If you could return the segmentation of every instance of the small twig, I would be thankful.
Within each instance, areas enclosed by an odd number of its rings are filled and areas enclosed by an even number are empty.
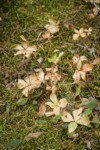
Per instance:
[[[100,11],[100,7],[98,7],[98,5],[92,0],[89,1]]]

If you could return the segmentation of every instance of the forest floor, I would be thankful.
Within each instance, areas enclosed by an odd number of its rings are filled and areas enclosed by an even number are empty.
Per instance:
[[[100,55],[100,40],[100,17],[98,14],[96,17],[92,18],[89,17],[89,13],[91,13],[94,6],[92,4],[84,2],[83,0],[33,0],[15,0],[11,1],[7,0],[0,2],[1,6],[0,11],[0,22],[1,26],[0,45],[0,85],[0,150],[11,149],[22,150],[26,149],[27,150],[85,150],[89,148],[89,145],[86,144],[86,140],[90,142],[92,150],[100,150],[100,128],[80,126],[76,130],[79,135],[75,139],[68,136],[66,127],[62,126],[58,126],[58,124],[55,120],[51,120],[45,116],[39,117],[37,113],[41,102],[41,92],[38,90],[31,94],[27,97],[22,96],[22,92],[15,87],[18,78],[22,78],[32,73],[33,69],[39,67],[46,68],[51,66],[47,59],[51,57],[54,50],[57,49],[64,52],[64,56],[61,60],[58,65],[60,72],[60,74],[64,74],[64,79],[63,84],[59,85],[59,94],[65,94],[73,100],[75,92],[75,84],[69,84],[73,82],[72,74],[74,70],[70,68],[71,61],[74,54],[78,54],[79,56],[84,55],[87,57],[90,62]],[[91,97],[100,98],[99,88],[100,78],[100,70],[99,66],[96,66],[91,73],[88,74],[87,81],[87,86],[81,89],[81,96],[86,98]],[[17,56],[14,55],[16,51],[13,48],[14,45],[19,43],[21,34],[25,36],[31,44],[37,45],[38,49],[37,55],[27,59],[21,55]],[[44,39],[40,40],[42,35],[45,30],[44,26],[48,23],[48,18],[54,18],[55,20],[60,22],[60,31],[54,35],[54,37],[50,39]],[[78,29],[83,28],[87,28],[92,27],[92,34],[87,38],[81,38],[77,41],[74,41],[72,37],[74,33],[74,28]],[[40,137],[27,141],[24,138],[27,134],[33,132],[44,132]],[[43,57],[43,63],[42,65],[37,62],[38,57]],[[22,97],[26,103],[20,105],[17,103]],[[42,95],[42,99],[48,99],[48,93],[46,94]],[[76,97],[75,102],[79,101],[79,97]]]

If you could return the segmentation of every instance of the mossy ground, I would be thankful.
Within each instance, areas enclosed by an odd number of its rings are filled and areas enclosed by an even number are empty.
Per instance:
[[[50,67],[50,65],[47,60],[52,54],[55,48],[65,52],[65,54],[62,60],[59,64],[59,68],[61,73],[66,73],[67,75],[63,81],[64,85],[60,84],[59,89],[60,94],[64,93],[68,96],[73,100],[75,89],[74,85],[72,85],[72,75],[75,70],[70,67],[70,63],[73,55],[74,54],[84,55],[88,57],[89,61],[93,60],[94,56],[86,49],[82,48],[77,45],[78,44],[89,47],[90,48],[94,48],[97,58],[99,54],[100,23],[100,19],[99,15],[92,19],[89,18],[88,13],[92,11],[93,6],[81,0],[23,0],[11,0],[0,1],[1,7],[0,12],[2,20],[0,23],[1,24],[0,61],[1,66],[0,91],[0,131],[0,149],[5,150],[5,145],[9,143],[14,139],[19,139],[23,142],[15,149],[20,150],[80,150],[86,150],[86,143],[83,141],[87,140],[91,142],[93,150],[100,150],[100,130],[98,129],[81,126],[77,129],[78,134],[79,132],[79,137],[74,140],[68,137],[67,133],[67,129],[58,126],[58,125],[55,121],[54,123],[45,117],[39,118],[36,112],[39,107],[33,103],[36,99],[40,104],[41,98],[37,90],[34,94],[30,94],[28,98],[28,102],[23,106],[18,106],[16,103],[22,96],[21,92],[13,86],[18,78],[20,78],[29,74],[39,65],[36,60],[39,56],[43,57],[44,62],[41,68]],[[38,46],[38,53],[36,57],[33,56],[29,61],[22,56],[14,56],[15,51],[13,49],[13,45],[19,42],[20,38],[19,39],[20,35],[24,35],[30,42]],[[99,92],[99,68],[98,66],[94,68],[92,73],[88,75],[87,86],[82,89],[81,93],[83,97],[89,97],[91,96],[100,97]],[[60,21],[60,32],[53,39],[49,41],[45,40],[41,41],[36,40],[41,33],[45,30],[44,27],[50,17],[56,18],[54,19]],[[66,20],[71,24],[72,28],[76,27],[78,29],[82,27],[87,28],[92,27],[93,29],[92,35],[87,39],[81,39],[77,42],[73,42],[72,37],[73,33],[73,29],[69,30],[64,27],[64,20]],[[28,142],[25,141],[24,138],[28,133],[42,131],[45,133],[37,139],[34,139]],[[42,125],[36,122],[39,120],[43,120],[47,122],[46,123],[42,121]]]

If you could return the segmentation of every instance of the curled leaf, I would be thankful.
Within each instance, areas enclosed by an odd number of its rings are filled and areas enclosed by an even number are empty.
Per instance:
[[[30,133],[26,136],[25,137],[24,139],[27,141],[29,141],[35,138],[37,138],[42,134],[44,133],[42,132],[38,132],[34,133]]]

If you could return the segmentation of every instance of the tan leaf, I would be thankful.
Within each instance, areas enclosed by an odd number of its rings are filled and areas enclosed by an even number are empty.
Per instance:
[[[38,116],[39,114],[39,116],[43,116],[45,114],[46,110],[46,106],[45,102],[42,102],[39,108]]]
[[[78,40],[79,36],[79,34],[74,34],[73,36],[73,40]]]
[[[45,77],[45,80],[49,81],[47,80],[50,80],[53,84],[53,82],[57,83],[61,78],[61,76],[56,72],[58,71],[57,66],[53,66],[52,68],[46,68],[47,73]]]
[[[59,31],[59,27],[57,22],[55,20],[49,19],[49,24],[46,24],[45,27],[51,34],[54,34]]]
[[[81,77],[80,72],[77,70],[76,70],[73,76],[74,81],[78,81],[76,82],[80,81]]]
[[[91,123],[90,122],[89,117],[84,115],[85,116],[83,116],[76,122],[79,124],[87,126]]]
[[[20,37],[23,42],[28,42],[26,38],[22,35]]]
[[[18,79],[18,81],[17,85],[19,89],[23,89],[23,92],[22,90],[23,96],[24,94],[27,98],[28,97],[29,91],[33,90],[34,92],[34,89],[39,88],[41,84],[41,82],[35,74],[31,75],[27,77],[23,80],[22,79]]]
[[[53,110],[53,112],[55,115],[59,115],[60,113],[60,107],[59,106],[55,106]]]
[[[53,111],[49,112],[47,112],[44,114],[48,117],[55,115]]]
[[[91,64],[84,64],[82,70],[86,72],[91,71],[92,71],[93,67],[93,65]]]
[[[65,122],[69,122],[74,121],[74,120],[71,114],[65,111],[63,111],[61,115],[61,117],[64,123]]]
[[[100,63],[100,58],[99,57],[95,59],[92,64],[94,65],[98,65],[96,64]]]
[[[79,55],[74,55],[76,56],[73,56],[72,60],[73,64],[77,64],[79,60]]]
[[[73,111],[74,120],[76,121],[80,119],[82,111],[83,111],[83,108],[81,107],[78,109]]]
[[[42,35],[43,39],[50,39],[51,35],[50,32],[47,31]]]
[[[29,141],[35,138],[37,138],[42,134],[44,133],[42,132],[38,132],[34,133],[30,133],[26,136],[25,137],[24,139],[27,141]]]
[[[59,105],[61,108],[65,108],[68,102],[67,101],[65,98],[62,98],[61,100],[60,98]]]
[[[22,40],[21,44],[16,45],[14,48],[15,49],[19,51],[15,53],[15,55],[19,55],[22,54],[26,57],[29,58],[33,53],[34,55],[34,53],[37,49],[38,48],[34,45],[29,45],[29,43],[25,38],[24,36],[21,36],[21,40]]]

